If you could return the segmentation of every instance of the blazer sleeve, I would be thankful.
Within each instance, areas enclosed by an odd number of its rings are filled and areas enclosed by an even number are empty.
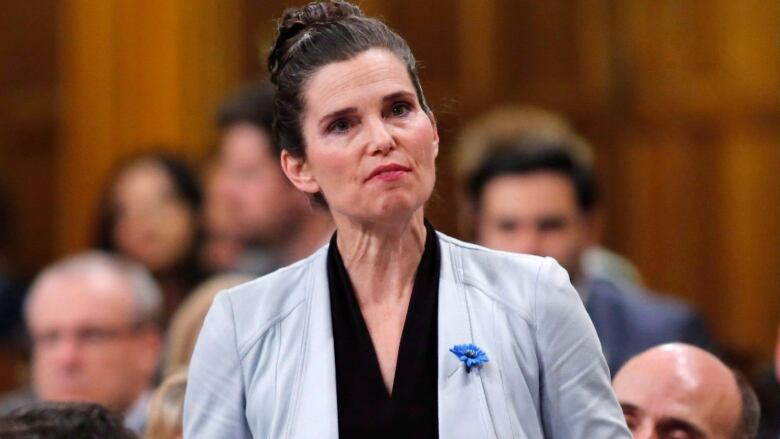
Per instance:
[[[541,414],[546,438],[631,438],[621,409],[612,391],[608,369],[594,328],[575,289],[571,285],[566,271],[550,258],[546,258],[540,269],[534,298],[536,319],[535,332],[540,369]]]
[[[252,438],[245,416],[245,395],[236,335],[234,318],[230,298],[226,293],[220,293],[215,299],[205,319],[203,327],[198,337],[189,368],[183,415],[184,438],[191,439],[236,438]]]

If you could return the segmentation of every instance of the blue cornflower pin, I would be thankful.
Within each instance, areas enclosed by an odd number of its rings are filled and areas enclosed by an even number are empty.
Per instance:
[[[461,362],[463,362],[466,367],[466,372],[469,373],[472,367],[480,367],[489,361],[487,354],[474,344],[462,344],[458,345],[454,345],[449,351],[456,355]]]

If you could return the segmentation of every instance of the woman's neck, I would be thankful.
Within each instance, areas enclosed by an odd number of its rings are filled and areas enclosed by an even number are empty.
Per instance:
[[[413,285],[415,274],[425,247],[426,231],[422,209],[419,209],[406,220],[393,224],[369,224],[357,222],[335,216],[334,220],[337,226],[337,244],[357,297],[360,306],[384,305],[408,301]]]

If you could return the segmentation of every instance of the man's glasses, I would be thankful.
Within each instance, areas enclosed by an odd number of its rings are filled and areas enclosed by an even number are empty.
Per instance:
[[[73,331],[53,330],[40,332],[33,332],[31,336],[34,346],[39,349],[50,349],[60,344],[65,340],[70,339],[78,346],[87,347],[110,343],[115,340],[132,335],[138,332],[142,325],[135,324],[128,327],[122,328],[96,327],[85,327],[79,328]]]

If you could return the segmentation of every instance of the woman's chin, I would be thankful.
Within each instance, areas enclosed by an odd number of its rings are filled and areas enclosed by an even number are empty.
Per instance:
[[[389,196],[377,201],[374,207],[366,212],[373,222],[389,224],[405,222],[424,205],[424,201],[410,199],[409,197],[399,196]]]

